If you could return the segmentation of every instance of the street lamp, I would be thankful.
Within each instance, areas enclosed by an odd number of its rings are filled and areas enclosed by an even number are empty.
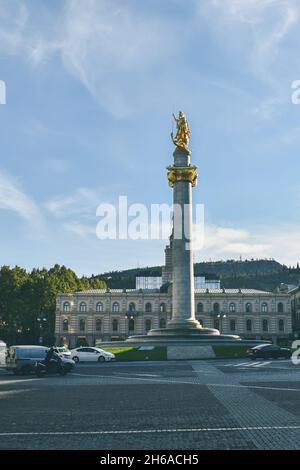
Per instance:
[[[223,326],[222,321],[224,319],[228,316],[225,314],[220,313],[220,314],[217,315],[218,320],[219,318],[220,324],[220,333],[222,333]]]
[[[39,343],[42,344],[43,342],[43,328],[45,327],[42,325],[47,323],[47,319],[46,317],[42,317],[38,316],[36,320],[37,320],[39,327]]]

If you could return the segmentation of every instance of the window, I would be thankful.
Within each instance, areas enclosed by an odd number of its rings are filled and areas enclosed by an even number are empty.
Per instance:
[[[131,302],[129,305],[129,311],[130,313],[134,313],[136,311],[136,307],[134,302]]]
[[[267,303],[262,303],[261,308],[261,312],[266,313],[268,312],[268,307]]]
[[[162,329],[166,328],[166,320],[163,318],[161,318],[159,323],[159,327]]]
[[[96,305],[96,312],[103,312],[103,306],[102,302],[98,302]]]
[[[63,322],[63,331],[66,332],[68,331],[69,327],[69,323],[68,319],[64,319]]]
[[[203,303],[199,302],[197,305],[197,313],[203,313]]]
[[[161,303],[160,306],[160,312],[162,313],[166,312],[166,304],[165,303]]]
[[[263,332],[268,332],[268,320],[266,319],[264,319],[262,323],[262,328]]]
[[[279,313],[283,313],[284,311],[284,306],[282,302],[279,302],[277,308],[277,312]]]
[[[246,313],[251,313],[252,311],[252,304],[248,302],[247,304],[246,302]]]
[[[130,319],[128,325],[129,332],[130,331],[134,331],[135,327],[135,324],[134,319]]]
[[[229,306],[229,312],[231,312],[231,313],[236,311],[236,307],[234,303],[230,303]]]
[[[96,321],[96,331],[99,331],[97,332],[101,331],[101,325],[102,327],[101,322],[101,321],[102,320],[98,319]]]
[[[151,330],[151,320],[149,319],[148,318],[145,322],[145,329],[148,333],[149,330]]]
[[[236,329],[236,321],[234,320],[230,320],[230,329],[231,331],[235,331]]]
[[[112,322],[112,328],[113,332],[117,332],[118,330],[118,320],[116,319],[115,318]]]
[[[219,313],[220,309],[219,303],[214,303],[213,306],[213,312],[215,313]]]
[[[279,319],[278,324],[278,328],[280,332],[283,332],[284,330],[284,321],[283,319]]]
[[[63,311],[66,312],[70,312],[70,303],[68,302],[64,302],[63,307]]]
[[[114,302],[112,306],[112,311],[115,312],[119,312],[120,308],[119,304],[120,303]]]
[[[85,331],[85,321],[84,319],[80,319],[79,324],[79,329],[81,332]]]
[[[252,321],[251,319],[247,319],[246,322],[246,330],[248,331],[252,331]]]
[[[218,330],[219,330],[219,320],[215,319],[214,322],[214,328]]]
[[[152,304],[149,302],[147,302],[145,306],[145,312],[149,313],[152,312]]]
[[[85,302],[81,302],[79,306],[79,311],[82,313],[87,311],[87,307]]]

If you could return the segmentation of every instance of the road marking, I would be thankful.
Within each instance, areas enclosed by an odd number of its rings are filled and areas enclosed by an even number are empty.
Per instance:
[[[261,362],[253,365],[253,367],[257,368],[258,367],[266,366],[272,362],[270,361],[268,362]]]
[[[109,376],[89,375],[90,376],[100,378],[111,378],[116,379],[135,380],[153,382],[157,383],[158,379],[162,383],[168,383],[174,385],[179,385],[184,384],[197,386],[198,385],[216,387],[222,387],[245,388],[264,389],[268,390],[283,391],[300,392],[300,388],[298,389],[293,388],[275,387],[250,385],[232,384],[205,383],[198,383],[194,381],[189,381],[171,380],[160,377],[159,379],[151,378],[132,377],[118,376]],[[68,375],[75,375],[79,376],[88,377],[89,376],[85,374],[78,374],[72,373]]]
[[[28,379],[21,379],[15,380],[17,379],[7,380],[2,380],[1,379],[0,386],[4,385],[8,385],[26,382],[41,381],[41,379],[39,378],[30,378],[32,379],[26,378]]]
[[[249,385],[229,384],[205,384],[206,386],[219,387],[224,387],[243,388],[263,389],[270,390],[281,391],[285,391],[300,392],[300,388],[298,389],[293,388],[275,387],[263,386],[253,385]]]
[[[278,430],[300,430],[300,425],[281,426],[256,426],[234,427],[205,428],[187,428],[165,429],[124,430],[98,431],[62,431],[40,432],[0,432],[0,437],[5,437],[22,436],[26,437],[39,436],[54,436],[71,435],[69,436],[78,435],[118,435],[139,434],[162,433],[179,433],[202,432],[233,432],[250,431],[257,430],[255,431]]]
[[[153,377],[161,377],[160,375],[154,374],[136,374],[138,373],[134,374],[134,375],[138,376]]]
[[[245,363],[240,363],[232,365],[235,367],[246,366],[250,366],[253,364],[251,363],[247,362]]]

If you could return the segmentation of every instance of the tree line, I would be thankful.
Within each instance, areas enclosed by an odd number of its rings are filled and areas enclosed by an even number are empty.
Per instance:
[[[76,291],[81,291],[87,289],[97,289],[106,288],[106,282],[94,276],[88,277],[78,277],[75,272],[64,266],[56,265],[49,269],[44,268],[40,269],[34,269],[30,272],[18,266],[12,268],[8,266],[2,266],[0,270],[0,339],[10,344],[33,344],[42,343],[48,345],[53,343],[54,336],[56,301],[56,295],[59,293],[70,293]]]

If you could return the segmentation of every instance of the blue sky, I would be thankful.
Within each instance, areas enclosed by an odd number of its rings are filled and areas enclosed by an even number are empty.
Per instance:
[[[0,216],[1,264],[21,265],[27,268],[65,264],[81,274],[97,273],[113,269],[162,264],[164,241],[101,241],[96,238],[96,209],[99,203],[116,202],[119,195],[127,195],[129,202],[150,203],[171,203],[172,193],[167,184],[165,167],[171,163],[173,147],[169,137],[172,126],[171,112],[185,111],[190,122],[192,158],[199,168],[199,184],[193,193],[194,203],[205,204],[205,247],[195,255],[197,260],[262,257],[273,257],[286,264],[295,264],[300,258],[300,185],[299,181],[300,107],[291,103],[291,83],[300,78],[299,46],[300,4],[298,0],[51,0],[0,0],[0,79],[6,82],[8,103],[0,106],[1,139],[0,180]]]

